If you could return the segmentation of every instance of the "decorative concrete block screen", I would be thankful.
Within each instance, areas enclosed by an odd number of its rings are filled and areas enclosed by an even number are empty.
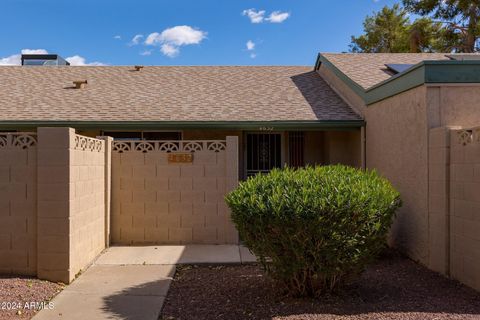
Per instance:
[[[113,244],[175,244],[196,243],[221,244],[238,242],[238,234],[231,221],[229,211],[224,201],[224,195],[238,184],[238,137],[227,137],[225,141],[216,140],[202,141],[198,140],[184,141],[114,141],[112,155],[112,223],[111,238]]]
[[[455,278],[480,291],[480,127],[471,129],[466,129],[452,130],[451,134],[450,177],[450,245],[451,249],[450,264],[450,273]]]
[[[37,184],[37,138],[35,133],[0,133],[0,273],[12,273],[28,275],[35,275],[37,266],[37,242],[36,238],[37,220],[36,210]]]

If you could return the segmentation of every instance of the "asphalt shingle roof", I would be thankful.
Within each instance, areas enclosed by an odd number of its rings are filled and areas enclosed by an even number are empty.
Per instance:
[[[426,60],[449,60],[445,53],[349,53],[345,54],[327,53],[322,53],[323,56],[348,77],[365,89],[367,89],[391,77],[392,73],[387,69],[386,64],[416,64]]]
[[[228,66],[196,66],[188,67],[146,66],[139,72],[128,66],[42,67],[0,67],[0,120],[73,121],[236,121],[329,120],[357,120],[361,119],[329,86],[311,67],[267,66],[263,67],[249,66],[242,67]],[[73,80],[88,80],[88,85],[83,89],[73,89]]]

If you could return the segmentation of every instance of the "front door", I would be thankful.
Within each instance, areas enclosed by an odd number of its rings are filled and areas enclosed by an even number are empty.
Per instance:
[[[272,169],[281,167],[282,163],[282,141],[280,133],[247,133],[246,140],[246,164],[247,162],[246,171],[247,176],[251,176],[260,173],[267,173]]]

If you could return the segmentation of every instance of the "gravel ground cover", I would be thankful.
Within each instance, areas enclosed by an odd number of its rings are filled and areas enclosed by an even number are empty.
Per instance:
[[[38,308],[43,307],[49,307],[49,301],[59,292],[63,289],[63,285],[33,278],[23,277],[14,277],[0,276],[0,320],[21,319],[29,319],[34,316]]]
[[[387,252],[374,264],[368,268],[361,278],[350,284],[341,291],[333,295],[326,295],[318,299],[294,299],[276,290],[258,265],[214,266],[184,266],[178,268],[159,319],[199,320],[204,319],[316,319],[353,319],[365,320],[376,319],[416,319],[423,320],[464,319],[480,319],[480,293],[439,275],[394,252]]]

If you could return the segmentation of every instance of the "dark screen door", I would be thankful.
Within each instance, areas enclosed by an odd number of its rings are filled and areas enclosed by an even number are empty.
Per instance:
[[[267,173],[272,169],[281,167],[281,134],[273,133],[249,133],[247,136],[247,145],[246,143],[247,150],[246,154],[247,160],[247,176],[251,176],[257,173]]]

